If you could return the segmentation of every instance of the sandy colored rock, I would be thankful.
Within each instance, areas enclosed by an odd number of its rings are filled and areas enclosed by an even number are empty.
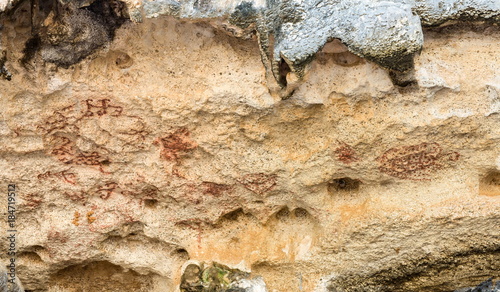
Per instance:
[[[348,54],[336,41],[318,52],[300,83],[292,71],[285,77],[295,86],[288,100],[270,94],[258,43],[253,39],[238,39],[204,22],[193,23],[166,16],[121,25],[112,41],[67,69],[43,60],[43,56],[34,54],[32,66],[22,66],[23,48],[32,32],[22,29],[29,10],[20,9],[11,17],[2,18],[2,49],[7,52],[6,66],[13,79],[0,81],[1,116],[0,125],[0,176],[5,193],[9,182],[17,186],[17,275],[27,291],[179,291],[187,262],[215,263],[249,273],[253,278],[241,284],[278,291],[447,291],[476,285],[490,277],[500,277],[500,133],[498,25],[487,23],[458,23],[423,30],[424,47],[415,60],[416,84],[405,87],[394,86],[388,71],[370,61]],[[0,249],[6,250],[8,243],[2,239]],[[9,259],[4,252],[0,257],[2,264]],[[1,230],[7,230],[6,220],[2,220]]]

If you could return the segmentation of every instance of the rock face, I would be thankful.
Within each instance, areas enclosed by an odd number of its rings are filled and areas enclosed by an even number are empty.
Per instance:
[[[2,102],[0,126],[0,176],[4,193],[15,184],[16,276],[26,291],[244,291],[452,291],[500,276],[500,70],[498,1],[471,1],[234,1],[54,2],[44,7],[33,2],[0,2],[1,20],[0,98]],[[12,230],[8,219],[1,220],[1,230]],[[2,251],[0,261],[7,264],[12,257]],[[1,240],[0,250],[10,250],[9,241]]]
[[[499,280],[496,284],[494,283],[493,282],[491,278],[479,284],[477,287],[465,288],[454,291],[457,292],[495,292],[500,291],[500,282]]]
[[[335,38],[341,39],[351,52],[373,61],[386,68],[399,72],[405,72],[413,69],[413,55],[422,48],[423,40],[421,22],[425,25],[438,25],[450,20],[463,19],[485,19],[497,23],[500,19],[500,2],[487,0],[467,1],[442,1],[419,0],[415,1],[329,0],[313,0],[297,1],[291,0],[263,1],[259,0],[249,1],[186,1],[165,0],[161,1],[145,1],[143,5],[146,17],[155,17],[159,15],[173,15],[180,18],[193,19],[227,18],[227,22],[235,27],[229,30],[237,35],[245,35],[240,31],[252,29],[257,32],[263,61],[281,88],[287,87],[288,83],[286,74],[290,71],[300,79],[305,75],[306,67],[318,51],[329,41]],[[285,94],[292,93],[289,88]],[[283,66],[288,69],[283,73]]]

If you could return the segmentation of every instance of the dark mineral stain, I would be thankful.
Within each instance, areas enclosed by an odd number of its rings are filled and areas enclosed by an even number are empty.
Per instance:
[[[31,62],[36,56],[39,53],[43,61],[53,63],[61,67],[66,68],[77,63],[91,54],[100,47],[113,40],[116,30],[126,21],[125,12],[125,5],[123,2],[114,0],[98,0],[87,6],[83,7],[79,7],[77,2],[70,2],[63,4],[55,0],[52,6],[48,7],[52,10],[48,13],[43,11],[42,7],[33,7],[32,18],[38,23],[33,23],[33,36],[26,42],[21,63],[28,67]]]

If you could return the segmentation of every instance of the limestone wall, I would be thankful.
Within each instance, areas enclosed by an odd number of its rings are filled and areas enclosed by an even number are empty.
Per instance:
[[[196,17],[181,15],[170,2],[160,2],[163,13],[152,13],[149,6],[159,2],[134,3],[104,2],[76,2],[48,5],[33,15],[31,2],[0,3],[1,36],[2,66],[0,85],[0,172],[3,218],[7,218],[7,185],[17,185],[17,277],[27,291],[179,291],[196,291],[217,277],[199,278],[204,269],[224,276],[219,284],[254,291],[451,291],[500,276],[500,32],[496,2],[473,3],[477,7],[492,4],[490,15],[455,19],[430,28],[421,7],[433,2],[399,3],[418,23],[415,49],[408,50],[409,68],[388,68],[384,60],[371,57],[333,34],[309,51],[296,51],[307,56],[307,64],[293,61],[280,48],[280,37],[270,32],[269,51],[257,29],[233,30],[228,18],[240,3],[203,3],[228,10]],[[1,251],[9,249],[8,240],[1,240]],[[9,230],[7,220],[1,219],[1,230]],[[1,263],[8,263],[10,257],[2,251]],[[50,13],[62,7],[66,12]]]

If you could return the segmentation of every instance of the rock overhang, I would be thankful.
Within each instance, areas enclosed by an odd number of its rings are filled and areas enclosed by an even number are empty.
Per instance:
[[[145,18],[153,18],[161,16],[170,16],[189,21],[223,22],[223,27],[232,26],[231,33],[236,37],[255,35],[259,43],[262,61],[266,69],[267,81],[270,92],[285,98],[289,97],[306,74],[308,65],[325,44],[333,39],[339,39],[346,45],[350,52],[367,59],[390,71],[393,82],[397,85],[404,86],[413,82],[414,55],[423,48],[423,26],[436,26],[451,20],[482,20],[498,23],[500,19],[500,5],[499,1],[483,0],[404,0],[400,1],[342,0],[277,0],[273,1],[253,0],[223,1],[201,0],[180,1],[172,0],[138,1],[126,0],[127,12],[125,16],[136,22],[141,22]],[[82,51],[80,55],[69,59],[67,52],[60,54],[49,47],[50,55],[44,50],[48,62],[61,63],[67,66],[78,62],[103,44],[102,39],[98,44],[88,41],[83,43],[90,48]],[[96,1],[55,1],[61,5],[82,8],[89,6]],[[4,0],[0,5],[0,10],[7,10],[19,2]],[[102,23],[95,22],[96,28],[103,27]],[[77,36],[69,36],[69,42],[73,41]],[[82,14],[74,8],[75,14]],[[64,60],[58,61],[58,54]]]

